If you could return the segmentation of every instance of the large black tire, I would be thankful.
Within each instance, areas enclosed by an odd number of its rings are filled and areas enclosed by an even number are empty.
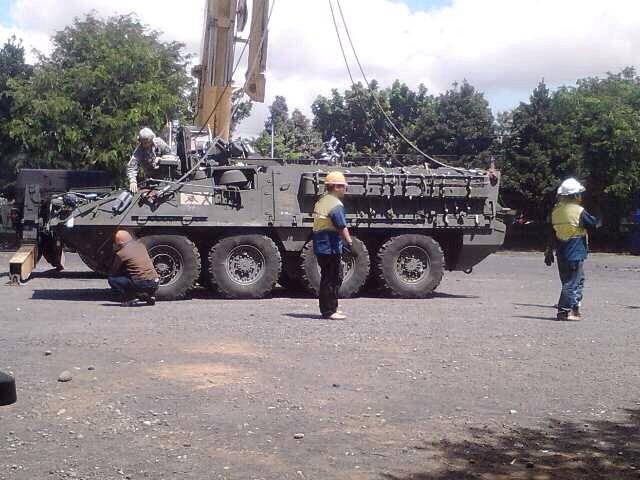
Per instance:
[[[198,249],[194,243],[185,237],[176,235],[155,235],[142,238],[141,240],[145,245],[160,277],[160,286],[156,296],[160,300],[170,301],[183,299],[194,286],[199,277],[201,269],[201,259]]]
[[[78,252],[78,255],[83,263],[91,270],[95,273],[99,275],[104,277],[108,276],[108,271],[102,266],[97,262],[89,257],[82,254]]]
[[[438,242],[428,236],[412,234],[394,237],[381,246],[377,254],[376,275],[384,290],[390,295],[405,298],[425,298],[432,294],[439,285],[444,275],[445,261],[443,252]]]
[[[299,252],[287,252],[283,257],[283,262],[282,271],[278,283],[286,290],[292,293],[306,293],[306,290],[299,277],[300,275],[300,264],[301,260]]]
[[[260,299],[265,297],[273,291],[279,279],[282,267],[281,253],[275,243],[268,237],[261,235],[241,235],[224,238],[212,247],[209,256],[209,269],[212,282],[223,296],[233,299]]]
[[[339,292],[340,298],[350,298],[358,295],[363,288],[369,276],[371,263],[368,250],[363,241],[353,237],[353,246],[350,253],[343,254],[344,279]],[[313,248],[313,243],[311,240],[304,248],[301,254],[300,278],[306,290],[310,293],[317,296],[319,294],[320,280],[320,269]]]

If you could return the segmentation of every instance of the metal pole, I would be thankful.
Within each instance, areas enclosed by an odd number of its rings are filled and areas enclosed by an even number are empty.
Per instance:
[[[275,150],[274,144],[275,140],[275,123],[272,118],[271,137],[271,158],[275,158],[274,150]]]

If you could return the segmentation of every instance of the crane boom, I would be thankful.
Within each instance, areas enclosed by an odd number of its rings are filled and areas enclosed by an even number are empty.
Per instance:
[[[247,79],[245,90],[253,101],[264,102],[266,81],[265,76],[268,40],[268,20],[269,0],[253,0],[251,31],[247,40],[238,37],[247,22],[247,0],[206,0],[204,28],[201,55],[201,65],[195,68],[193,73],[198,79],[198,99],[196,120],[198,127],[209,127],[216,136],[229,140],[232,114],[232,96],[234,91],[233,80],[236,45],[239,42],[248,42],[249,53]]]

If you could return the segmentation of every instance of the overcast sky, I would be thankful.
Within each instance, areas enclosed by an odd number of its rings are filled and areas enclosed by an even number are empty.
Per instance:
[[[485,93],[495,112],[513,107],[526,98],[542,77],[551,85],[572,84],[580,77],[602,74],[640,63],[640,0],[341,0],[357,47],[368,75],[387,85],[397,78],[413,86],[423,83],[433,92],[442,92],[453,82],[466,79]],[[270,101],[276,94],[287,97],[291,109],[299,108],[309,115],[311,102],[319,94],[329,94],[331,87],[348,87],[348,79],[333,29],[327,0],[277,0],[271,30],[267,92]],[[49,50],[48,36],[69,23],[72,19],[93,9],[102,14],[135,12],[145,23],[164,32],[166,39],[183,41],[191,52],[198,53],[202,28],[204,0],[182,0],[178,3],[164,0],[0,0],[0,42],[13,33],[24,39],[26,46],[45,52]],[[241,129],[241,133],[250,134],[259,130],[266,114],[266,107],[261,107]]]

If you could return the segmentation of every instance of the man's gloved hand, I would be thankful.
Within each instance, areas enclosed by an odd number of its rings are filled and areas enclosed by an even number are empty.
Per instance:
[[[545,263],[547,266],[551,266],[553,265],[555,260],[553,251],[551,250],[547,250],[545,253]]]
[[[131,182],[129,186],[129,189],[132,194],[137,194],[138,192],[138,187],[136,182]]]
[[[345,242],[343,246],[343,253],[353,255],[353,253],[352,249],[353,243],[351,243],[349,244]]]

